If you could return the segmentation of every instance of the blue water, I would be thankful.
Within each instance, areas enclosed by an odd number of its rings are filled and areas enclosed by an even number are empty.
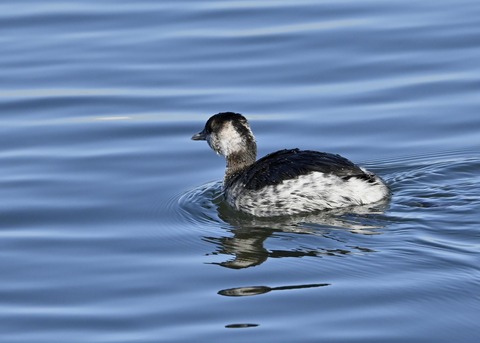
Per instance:
[[[0,2],[0,342],[80,342],[478,342],[480,338],[480,154],[480,2],[471,0],[449,1],[130,1],[7,1]],[[384,177],[394,194],[386,206],[284,219],[253,219],[230,210],[220,197],[225,162],[203,143],[189,140],[212,114],[223,111],[241,112],[250,120],[259,148],[259,157],[279,149],[296,147],[338,153]]]

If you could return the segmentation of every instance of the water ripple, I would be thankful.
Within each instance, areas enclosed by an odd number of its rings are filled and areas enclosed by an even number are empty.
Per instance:
[[[479,135],[480,3],[474,0],[420,2],[415,0],[391,1],[193,1],[44,1],[0,1],[1,49],[0,118],[0,335],[3,342],[164,341],[172,342],[215,341],[421,341],[477,343],[479,310],[478,293],[480,185]],[[337,152],[383,176],[394,192],[389,205],[285,218],[254,218],[231,210],[221,198],[221,181],[206,182],[223,174],[223,161],[189,139],[210,114],[230,110],[240,112],[251,118],[261,154],[293,147]]]
[[[214,264],[236,269],[255,266],[264,262],[270,257],[277,258],[281,257],[332,256],[350,254],[361,254],[374,251],[367,247],[362,247],[362,239],[353,239],[357,234],[368,235],[379,234],[385,224],[379,216],[384,210],[387,202],[373,206],[368,206],[302,215],[289,217],[259,218],[241,213],[229,207],[223,199],[220,182],[214,182],[196,188],[182,195],[178,201],[178,208],[173,209],[182,217],[196,227],[201,228],[202,240],[214,245],[215,249],[210,255],[215,258]],[[286,247],[284,240],[287,236],[293,239],[294,244],[290,247]],[[297,238],[304,234],[314,237],[311,241]],[[227,260],[218,262],[218,255],[227,255]],[[265,240],[269,240],[270,250],[265,248]],[[349,239],[338,237],[353,234]],[[335,230],[344,230],[342,233]],[[173,200],[171,206],[175,207]]]

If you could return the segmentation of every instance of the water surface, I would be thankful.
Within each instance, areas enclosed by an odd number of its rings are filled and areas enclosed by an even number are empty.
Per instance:
[[[5,342],[303,342],[477,342],[480,337],[479,260],[480,162],[480,4],[472,0],[424,2],[412,1],[231,1],[45,1],[5,1],[0,4],[0,70],[0,313],[0,341]],[[254,219],[231,210],[220,197],[225,162],[202,143],[189,140],[211,115],[223,111],[241,112],[251,121],[261,156],[279,149],[296,147],[338,153],[382,176],[393,190],[391,202],[379,206],[285,218]]]

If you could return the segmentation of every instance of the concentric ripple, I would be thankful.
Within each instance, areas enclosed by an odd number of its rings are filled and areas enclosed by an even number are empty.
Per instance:
[[[380,234],[385,223],[380,219],[375,221],[375,216],[381,215],[387,206],[388,201],[372,206],[362,206],[354,208],[314,213],[297,216],[262,218],[244,214],[231,208],[223,199],[221,182],[211,182],[191,190],[182,195],[178,199],[176,212],[185,220],[201,230],[202,240],[213,245],[213,251],[208,255],[214,260],[209,263],[217,264],[223,267],[238,269],[250,267],[264,263],[270,258],[292,257],[341,256],[348,254],[362,254],[374,251],[364,244],[359,236],[366,235]],[[270,248],[266,248],[267,241]]]
[[[378,250],[374,245],[382,241],[373,242],[365,237],[384,233],[388,225],[389,230],[406,227],[412,218],[435,216],[435,211],[441,211],[441,215],[450,209],[464,210],[475,201],[475,189],[478,179],[474,172],[480,165],[480,161],[476,157],[452,155],[449,159],[445,155],[440,159],[436,156],[418,156],[409,158],[407,163],[399,166],[398,161],[389,161],[378,167],[382,171],[389,171],[382,175],[392,187],[393,195],[391,200],[372,206],[364,206],[313,213],[299,216],[285,217],[259,218],[244,214],[229,207],[222,198],[222,186],[220,181],[207,183],[189,191],[178,197],[176,210],[182,218],[201,230],[202,241],[210,243],[214,250],[208,255],[213,259],[212,263],[224,267],[236,269],[251,267],[261,264],[273,257],[300,257],[339,256],[370,253]],[[451,174],[459,174],[451,181]],[[459,188],[464,190],[458,193]]]
[[[189,221],[195,224],[204,224],[219,223],[218,214],[218,207],[222,200],[222,182],[210,182],[188,191],[180,196],[177,200],[179,214]]]

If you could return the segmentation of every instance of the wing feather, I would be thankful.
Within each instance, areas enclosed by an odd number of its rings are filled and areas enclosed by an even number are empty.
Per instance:
[[[369,179],[370,175],[367,174],[355,164],[340,155],[314,151],[294,149],[289,150],[285,149],[270,154],[260,159],[246,170],[241,176],[245,189],[257,190],[263,187],[278,184],[287,179],[291,179],[313,172],[321,172],[327,174],[332,174],[347,180],[352,177],[359,177]]]

